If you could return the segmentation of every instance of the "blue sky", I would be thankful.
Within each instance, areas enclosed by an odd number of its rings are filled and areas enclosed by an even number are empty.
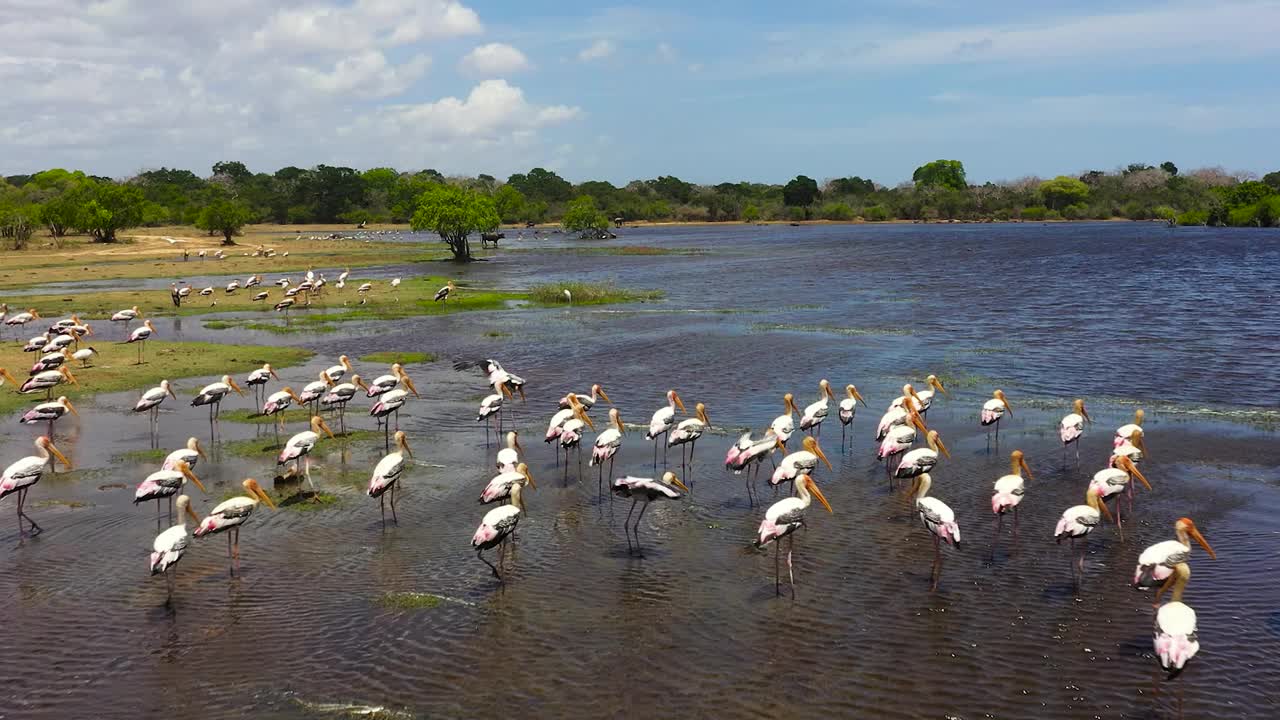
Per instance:
[[[216,160],[238,158],[256,169],[323,163],[505,175],[539,164],[575,180],[606,179],[617,183],[669,173],[697,183],[744,179],[779,183],[800,172],[819,179],[857,174],[890,184],[907,179],[917,165],[939,157],[962,159],[972,180],[998,180],[1171,160],[1183,168],[1214,166],[1263,172],[1280,168],[1276,66],[1280,50],[1280,1],[1102,3],[920,0],[847,2],[650,2],[634,5],[495,0],[315,0],[264,5],[248,0],[202,0],[166,10],[140,0],[8,0],[0,10],[0,34],[17,40],[0,48],[0,80],[15,98],[0,108],[0,174],[64,165],[122,177],[164,163],[203,172]]]

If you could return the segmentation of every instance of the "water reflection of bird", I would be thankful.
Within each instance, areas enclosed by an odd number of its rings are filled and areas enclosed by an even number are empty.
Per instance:
[[[24,506],[26,497],[31,487],[40,481],[46,469],[52,470],[55,459],[63,464],[67,470],[71,470],[72,466],[65,456],[60,452],[47,436],[39,436],[34,443],[38,454],[22,458],[6,467],[0,475],[0,500],[13,493],[18,493],[17,512],[20,537],[33,536],[41,532],[40,526],[25,513]],[[23,532],[22,523],[25,518],[31,525],[31,533]]]
[[[816,497],[829,512],[834,512],[812,477],[805,475],[799,478],[795,484],[796,496],[784,499],[772,505],[767,511],[764,519],[758,529],[755,545],[759,549],[773,542],[775,546],[775,592],[780,596],[780,541],[784,538],[788,539],[787,560],[790,584],[794,596],[794,574],[792,556],[794,539],[792,536],[795,531],[805,526],[805,514],[811,503],[812,498]]]
[[[248,478],[241,483],[247,494],[230,498],[216,506],[200,523],[194,534],[196,538],[227,531],[232,531],[228,536],[228,556],[233,564],[233,574],[239,573],[239,550],[238,545],[239,529],[250,517],[259,503],[264,503],[274,511],[278,507],[254,479]]]

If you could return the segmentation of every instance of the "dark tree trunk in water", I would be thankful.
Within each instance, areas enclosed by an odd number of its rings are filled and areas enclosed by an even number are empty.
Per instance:
[[[448,236],[442,235],[442,237],[449,246],[453,254],[456,261],[468,262],[473,259],[470,250],[468,235],[458,235]]]

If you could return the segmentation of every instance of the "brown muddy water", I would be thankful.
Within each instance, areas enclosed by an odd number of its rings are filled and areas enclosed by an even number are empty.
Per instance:
[[[514,252],[459,270],[450,265],[388,267],[386,275],[456,273],[477,286],[608,277],[625,286],[667,290],[657,304],[457,314],[384,323],[346,323],[335,334],[285,335],[202,329],[200,318],[158,322],[161,337],[302,344],[321,353],[313,363],[281,373],[296,389],[343,353],[425,349],[441,361],[409,368],[423,394],[400,417],[419,458],[403,479],[398,526],[381,527],[377,504],[361,493],[382,450],[381,436],[321,442],[313,476],[337,501],[314,509],[258,510],[241,532],[242,576],[229,578],[223,537],[196,540],[177,568],[177,591],[168,605],[164,579],[148,577],[147,558],[156,529],[153,506],[132,506],[132,490],[159,462],[125,453],[149,448],[147,420],[127,413],[137,393],[99,395],[56,430],[77,471],[46,476],[31,492],[29,511],[46,531],[20,545],[10,497],[0,507],[0,717],[337,717],[382,707],[387,716],[429,718],[521,714],[535,717],[1268,718],[1280,711],[1280,556],[1280,444],[1276,443],[1280,234],[1111,224],[1050,226],[731,228],[629,230],[610,244],[702,249],[695,255],[582,255],[563,237],[510,239]],[[761,429],[780,411],[784,391],[807,405],[825,376],[837,389],[854,382],[872,405],[859,411],[846,452],[833,415],[821,437],[836,468],[815,474],[835,513],[814,510],[795,543],[796,593],[775,597],[772,554],[749,547],[765,508],[749,506],[742,481],[721,467],[724,451],[743,428]],[[630,557],[621,526],[629,504],[598,497],[594,473],[559,467],[541,437],[559,395],[602,383],[630,425],[614,474],[652,474],[652,449],[641,428],[669,388],[707,406],[714,429],[698,443],[691,497],[651,508],[640,530],[645,559]],[[486,509],[475,501],[492,472],[494,452],[473,413],[485,390],[480,375],[452,370],[450,360],[495,357],[528,380],[529,401],[513,408],[537,485],[505,585],[497,583],[467,544]],[[938,373],[951,391],[928,414],[953,453],[935,470],[933,493],[955,509],[965,542],[947,551],[940,588],[930,593],[931,541],[873,458],[875,421],[903,382]],[[1151,597],[1126,585],[1141,549],[1172,536],[1173,521],[1192,516],[1219,554],[1196,553],[1185,601],[1198,612],[1201,651],[1179,680],[1163,682],[1151,653]],[[1112,431],[1139,405],[1148,409],[1146,473],[1155,492],[1139,491],[1123,541],[1109,524],[1090,538],[1084,582],[1073,588],[1067,549],[1052,542],[1053,526],[1107,459]],[[191,492],[196,510],[204,514],[249,477],[274,476],[271,427],[224,422],[211,459],[196,466],[210,493]],[[994,555],[990,492],[1012,449],[1023,449],[1032,469],[1015,548],[1008,523]],[[208,440],[207,414],[171,400],[162,415],[160,445],[171,450],[192,434]],[[1080,465],[1057,445],[1056,424],[1080,395],[1097,421],[1082,441]],[[993,388],[1003,387],[1015,409],[992,449],[976,415]],[[35,431],[10,418],[0,439],[0,465],[29,454]],[[394,592],[433,593],[435,606],[405,609],[384,602]],[[348,423],[372,431],[367,399],[355,401]],[[177,382],[184,399],[208,379]],[[366,378],[386,369],[356,362]]]

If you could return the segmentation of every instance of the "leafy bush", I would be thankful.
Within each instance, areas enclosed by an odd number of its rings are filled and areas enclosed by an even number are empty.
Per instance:
[[[865,208],[862,213],[862,217],[867,221],[872,222],[880,222],[890,220],[890,215],[888,211],[884,206],[879,205],[875,205]]]
[[[1206,210],[1189,210],[1177,216],[1176,220],[1179,225],[1188,226],[1202,226],[1207,224],[1209,219],[1209,212]]]
[[[1151,214],[1153,218],[1168,220],[1176,218],[1177,212],[1174,208],[1163,205],[1153,209]]]
[[[1048,209],[1043,206],[1033,206],[1021,209],[1018,216],[1025,221],[1042,221],[1048,216]]]
[[[835,221],[851,221],[854,217],[854,212],[852,208],[844,203],[829,203],[822,206],[819,212],[819,216],[823,219]]]

